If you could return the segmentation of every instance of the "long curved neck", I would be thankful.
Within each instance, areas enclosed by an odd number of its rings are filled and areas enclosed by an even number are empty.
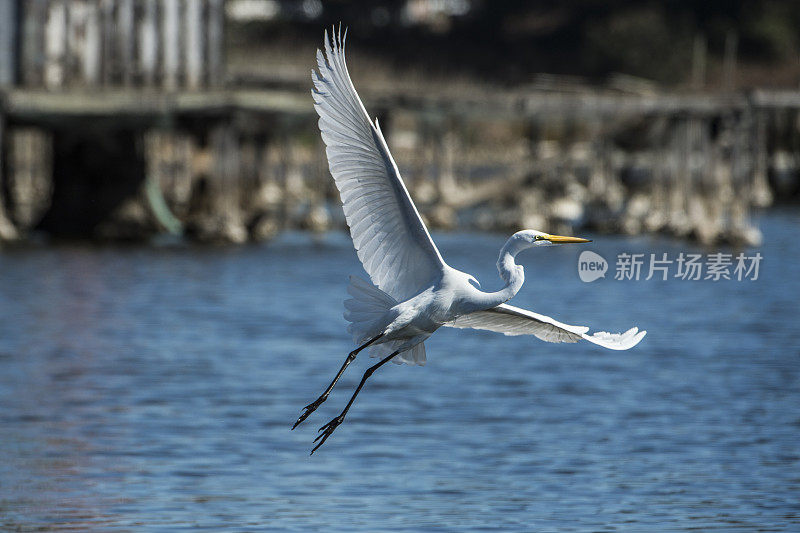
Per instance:
[[[524,282],[524,272],[523,267],[515,263],[515,256],[521,251],[531,247],[531,243],[515,233],[502,247],[498,260],[497,266],[500,276],[505,283],[504,287],[498,291],[489,293],[483,292],[480,303],[483,309],[494,307],[510,299],[517,294]]]

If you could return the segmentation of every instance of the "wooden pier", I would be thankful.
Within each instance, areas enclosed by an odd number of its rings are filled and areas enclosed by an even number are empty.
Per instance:
[[[399,164],[433,226],[503,229],[529,225],[565,229],[578,225],[623,232],[664,231],[705,241],[757,242],[757,237],[746,216],[753,205],[767,205],[772,199],[767,180],[770,159],[766,131],[777,115],[798,113],[800,99],[789,94],[758,93],[747,96],[638,97],[613,95],[531,95],[499,94],[476,102],[379,95],[368,97],[368,106],[380,115]],[[155,91],[149,88],[51,91],[14,88],[1,93],[0,108],[6,128],[7,206],[27,205],[28,215],[9,215],[22,233],[39,226],[55,233],[70,213],[37,219],[22,191],[58,189],[58,176],[70,176],[61,188],[71,188],[84,172],[73,165],[67,173],[54,171],[70,160],[59,146],[73,137],[88,147],[97,139],[121,135],[119,145],[98,143],[111,151],[94,150],[93,157],[107,162],[101,166],[113,175],[115,162],[141,160],[142,175],[130,177],[132,198],[119,198],[98,218],[135,216],[130,238],[144,230],[184,227],[197,238],[239,240],[267,237],[285,227],[325,228],[336,224],[336,197],[329,180],[309,93],[285,90]],[[125,200],[148,203],[162,205],[160,216],[125,205]],[[42,153],[56,158],[47,165],[34,163]],[[114,237],[113,221],[100,233]],[[155,182],[164,202],[151,194]],[[42,210],[58,207],[39,200]],[[40,185],[14,186],[27,180]],[[35,176],[36,172],[51,172],[53,176]]]

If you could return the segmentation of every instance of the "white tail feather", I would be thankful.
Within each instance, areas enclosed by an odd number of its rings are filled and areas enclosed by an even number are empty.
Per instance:
[[[398,303],[393,298],[369,282],[355,276],[350,276],[350,284],[347,289],[351,297],[344,302],[345,307],[344,318],[349,321],[348,332],[352,334],[354,342],[359,345],[380,334],[385,325],[382,320],[387,311]],[[400,353],[391,361],[398,364],[411,364],[424,365],[426,361],[425,349],[423,344],[419,343],[411,349]],[[404,341],[390,341],[385,343],[373,345],[368,348],[371,357],[385,357],[392,353]]]
[[[424,343],[420,342],[410,349],[400,353],[391,360],[396,364],[403,364],[424,366],[426,362],[426,353]],[[386,343],[372,346],[368,348],[370,352],[370,357],[379,358],[384,358],[391,354],[404,341],[399,340],[397,341],[390,341]]]

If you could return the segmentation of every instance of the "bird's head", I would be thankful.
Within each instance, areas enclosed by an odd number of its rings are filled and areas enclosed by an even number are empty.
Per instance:
[[[550,246],[558,244],[577,243],[587,243],[592,241],[586,239],[574,237],[554,235],[535,230],[522,230],[512,235],[501,249],[497,265],[501,276],[513,289],[513,295],[520,288],[524,279],[524,270],[522,266],[515,263],[514,259],[518,253],[532,247],[539,246]]]
[[[577,237],[554,235],[535,230],[523,230],[514,234],[511,238],[516,238],[530,246],[550,246],[559,244],[578,243],[587,243],[592,241]]]

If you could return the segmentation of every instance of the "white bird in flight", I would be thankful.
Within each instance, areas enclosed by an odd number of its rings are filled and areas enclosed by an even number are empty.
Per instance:
[[[601,332],[588,334],[589,328],[564,324],[546,316],[506,304],[520,289],[524,280],[524,268],[515,263],[515,255],[528,248],[570,243],[587,243],[586,239],[553,235],[533,230],[520,231],[511,236],[501,249],[497,266],[505,287],[495,292],[483,292],[475,278],[446,264],[422,220],[399,173],[377,121],[371,121],[351,81],[345,61],[345,39],[340,30],[338,36],[334,30],[331,40],[325,31],[325,54],[317,50],[318,72],[312,70],[314,106],[319,116],[319,127],[324,141],[330,170],[340,194],[346,219],[357,254],[372,282],[351,275],[348,292],[352,298],[345,301],[345,317],[350,323],[348,329],[358,347],[348,355],[334,379],[320,397],[306,407],[292,428],[296,427],[324,402],[343,373],[360,351],[369,348],[372,357],[380,357],[380,361],[368,369],[343,411],[319,430],[312,455],[342,422],[367,379],[380,367],[388,362],[424,365],[426,359],[424,341],[441,326],[488,330],[511,335],[533,335],[547,342],[575,342],[583,340],[614,350],[626,350],[638,344],[646,333],[635,327],[621,334]]]

